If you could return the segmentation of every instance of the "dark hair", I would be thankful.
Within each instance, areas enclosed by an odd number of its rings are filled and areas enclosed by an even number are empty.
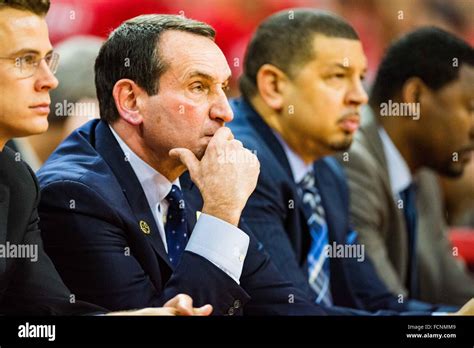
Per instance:
[[[359,40],[358,35],[349,23],[333,13],[311,9],[289,9],[277,13],[269,17],[259,25],[248,46],[245,57],[243,73],[240,79],[240,89],[243,95],[249,99],[256,93],[256,77],[259,70],[264,64],[273,64],[291,77],[295,76],[296,69],[314,58],[315,54],[313,44],[315,35],[319,34],[331,37]]]
[[[49,10],[50,6],[50,0],[0,0],[0,10],[4,8],[8,8],[8,7],[20,10],[29,11],[39,16],[45,16]]]
[[[204,23],[177,15],[164,15],[153,14],[139,16],[126,21],[113,31],[101,48],[95,63],[95,80],[97,95],[99,102],[101,119],[111,123],[118,119],[119,115],[112,94],[114,85],[119,79],[127,78],[134,81],[150,95],[157,94],[159,87],[158,81],[160,77],[167,69],[169,62],[164,61],[160,54],[159,41],[161,33],[168,30],[175,30],[188,32],[207,37],[214,40],[215,32],[212,27]]]
[[[382,103],[395,97],[409,78],[418,77],[432,90],[436,90],[458,78],[459,70],[462,64],[474,65],[474,50],[468,43],[445,31],[434,27],[424,27],[409,33],[393,43],[388,49],[380,64],[370,95],[370,105],[376,107]]]

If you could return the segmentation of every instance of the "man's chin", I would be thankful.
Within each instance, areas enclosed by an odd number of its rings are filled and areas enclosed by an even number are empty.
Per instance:
[[[49,126],[49,123],[47,117],[44,117],[34,123],[30,129],[28,129],[30,132],[31,133],[27,135],[36,135],[44,133],[48,130]]]
[[[37,123],[24,128],[18,129],[16,129],[14,136],[16,138],[25,137],[43,134],[47,131],[49,126],[48,122],[43,123],[45,124],[39,124]]]
[[[205,152],[207,148],[207,146],[203,147],[205,148],[201,148],[197,150],[193,151],[194,154],[199,161],[204,157]]]
[[[334,151],[337,152],[347,151],[350,147],[352,143],[353,138],[352,135],[345,136],[344,139],[337,142],[334,142],[330,144],[330,148]]]
[[[443,170],[437,172],[441,175],[453,179],[461,177],[464,172],[465,167],[467,163],[457,162],[458,163],[450,162],[450,165],[446,166]]]

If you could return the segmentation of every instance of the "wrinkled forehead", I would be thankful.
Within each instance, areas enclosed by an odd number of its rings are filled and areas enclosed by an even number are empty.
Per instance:
[[[159,46],[159,54],[168,66],[167,72],[171,73],[177,78],[184,79],[197,72],[201,72],[206,75],[217,81],[223,82],[227,80],[231,73],[226,59],[222,51],[212,39],[191,33],[173,30],[170,30],[163,33],[160,39]]]
[[[0,9],[0,55],[5,56],[21,50],[35,50],[39,52],[49,51],[51,48],[49,38],[47,25],[44,17],[41,17],[29,12],[8,8]]]

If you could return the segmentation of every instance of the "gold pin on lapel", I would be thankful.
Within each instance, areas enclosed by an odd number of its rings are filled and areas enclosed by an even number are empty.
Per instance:
[[[151,231],[149,226],[146,221],[140,220],[140,229],[141,229],[143,233],[148,234],[150,234]]]

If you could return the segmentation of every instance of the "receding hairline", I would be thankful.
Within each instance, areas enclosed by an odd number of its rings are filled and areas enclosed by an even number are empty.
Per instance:
[[[164,30],[158,38],[156,44],[155,42],[156,47],[159,47],[159,52],[156,52],[159,54],[160,58],[166,67],[169,68],[173,61],[172,59],[176,52],[171,52],[171,58],[168,51],[170,51],[169,48],[165,44],[165,40],[168,40],[168,42],[175,42],[175,40],[168,38],[170,34],[176,34],[182,33],[185,37],[190,35],[196,38],[201,38],[209,40],[222,55],[226,61],[226,57],[220,48],[215,42],[214,38],[196,33],[178,29],[173,28]],[[192,74],[197,75],[201,75],[201,77],[206,77],[212,80],[214,79],[212,75],[208,72],[203,70],[192,70],[183,75],[183,78],[187,79],[191,77]],[[231,71],[229,67],[229,74],[228,79],[232,78],[231,77]]]

